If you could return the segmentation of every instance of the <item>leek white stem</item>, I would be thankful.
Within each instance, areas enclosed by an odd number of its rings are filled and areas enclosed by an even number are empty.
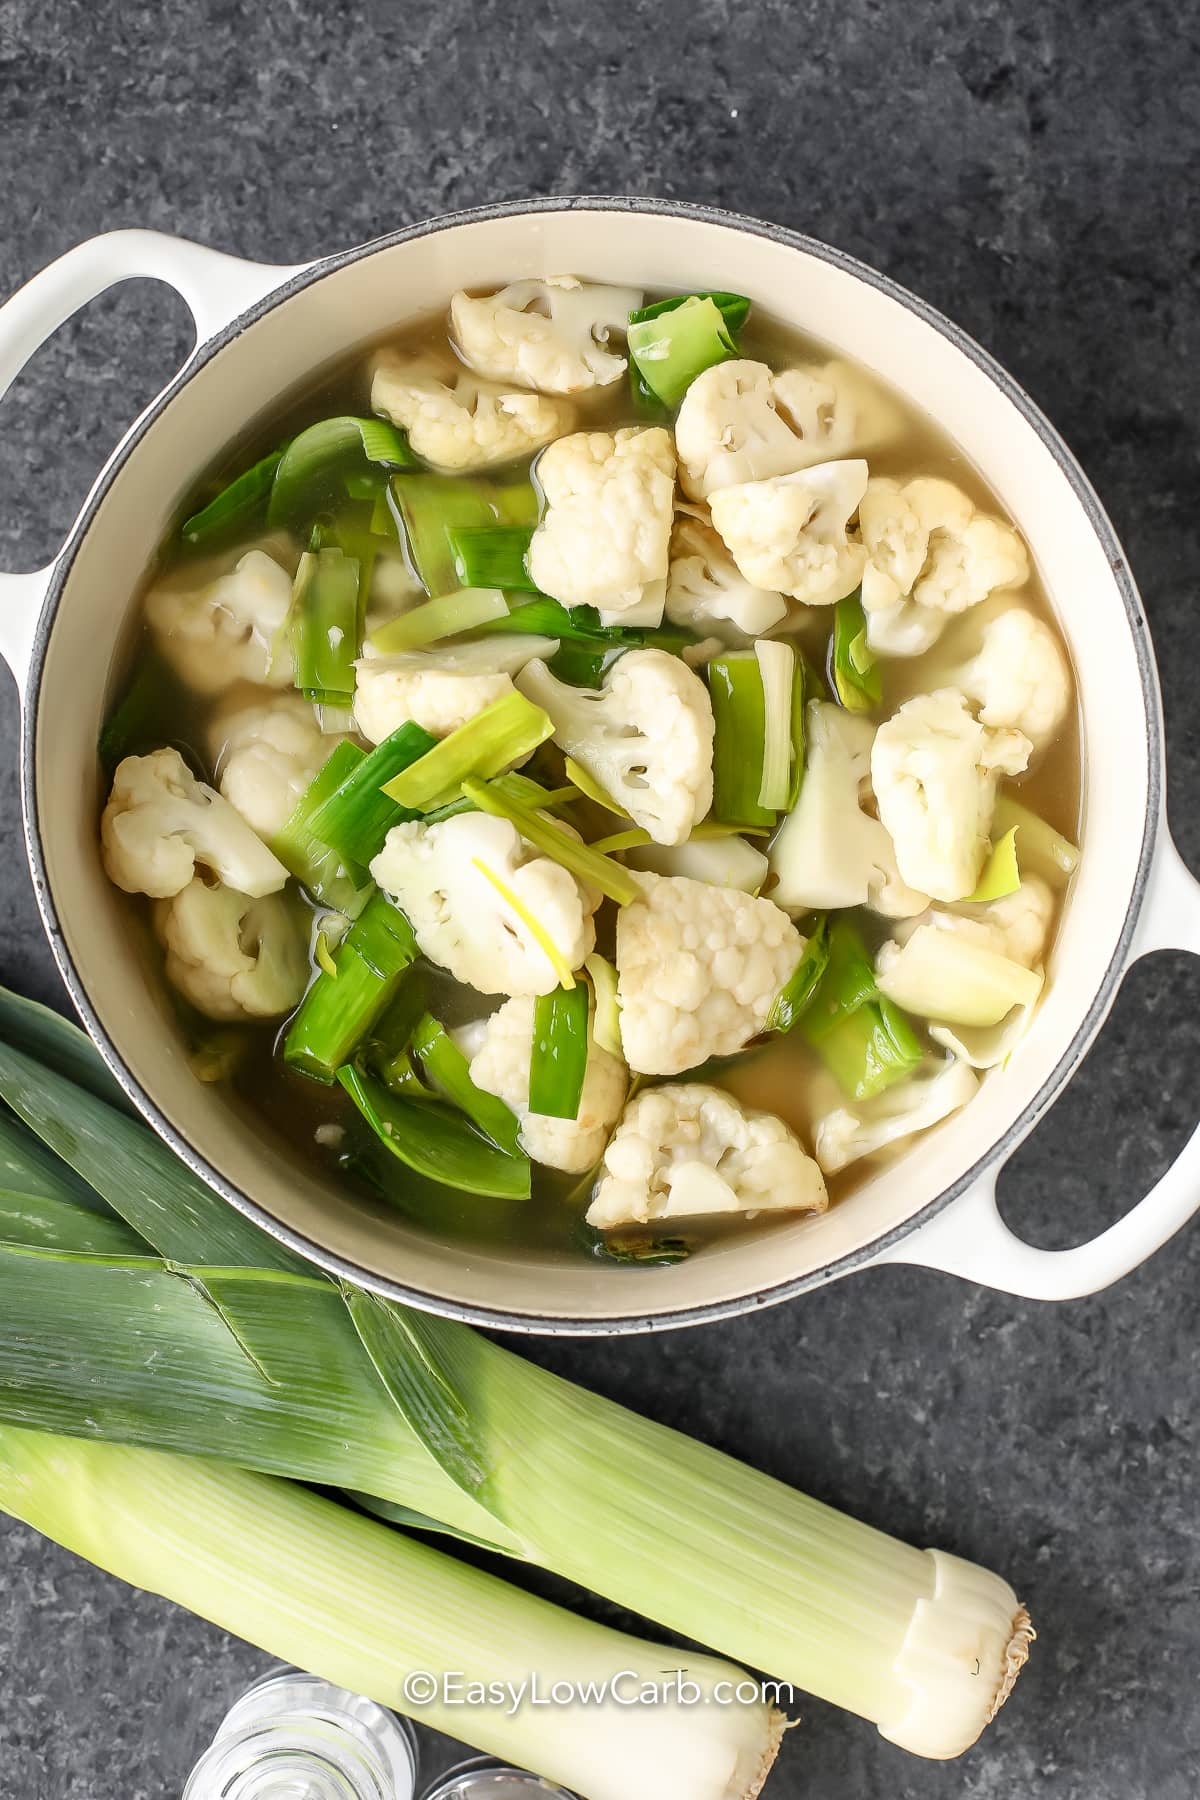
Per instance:
[[[908,1013],[944,1024],[991,1028],[999,1024],[1015,1007],[1030,1008],[1037,1002],[1045,978],[1041,970],[1034,971],[951,930],[930,924],[919,927],[902,947],[886,946],[879,958],[877,975],[880,991]]]
[[[796,666],[795,652],[790,644],[774,640],[759,640],[754,647],[762,684],[764,704],[764,734],[762,771],[758,800],[760,806],[777,811],[787,808],[790,788],[792,753],[792,697]]]
[[[1028,1652],[1029,1618],[1004,1580],[957,1558],[908,1546],[681,1435],[604,1402],[470,1334],[434,1324],[439,1366],[476,1417],[488,1413],[489,1503],[542,1564],[702,1641],[876,1723],[883,1734],[914,1753],[940,1759],[959,1755],[975,1741],[1001,1704]]]
[[[175,1601],[268,1652],[567,1786],[589,1800],[752,1800],[774,1761],[784,1723],[740,1669],[712,1658],[680,1654],[589,1622],[290,1483],[184,1457],[0,1426],[0,1506],[114,1575]],[[617,1693],[627,1697],[648,1682],[664,1694],[676,1670],[696,1684],[697,1704],[672,1696],[633,1706],[611,1696],[599,1704],[514,1705],[506,1690],[538,1678],[543,1696],[558,1682],[579,1689],[621,1678]],[[406,1680],[454,1676],[465,1696],[471,1684],[498,1684],[496,1703],[458,1705],[441,1693],[425,1705]],[[723,1704],[724,1683],[744,1697]]]

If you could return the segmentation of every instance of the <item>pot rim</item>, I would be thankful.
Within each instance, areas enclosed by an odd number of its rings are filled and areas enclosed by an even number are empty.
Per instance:
[[[987,350],[938,310],[869,264],[804,233],[718,207],[640,196],[580,195],[510,200],[436,216],[307,265],[201,343],[105,464],[58,557],[34,634],[21,733],[21,790],[26,845],[40,913],[60,974],[91,1036],[120,1085],[145,1119],[194,1173],[261,1229],[326,1272],[422,1311],[480,1326],[536,1336],[614,1336],[680,1328],[735,1317],[794,1298],[873,1263],[880,1254],[944,1211],[995,1164],[1003,1162],[1056,1099],[1103,1022],[1125,968],[1150,874],[1161,819],[1163,775],[1161,697],[1144,608],[1118,536],[1085,472],[1061,436],[1022,387]],[[938,332],[982,371],[1042,441],[1073,489],[1105,553],[1130,624],[1146,718],[1147,808],[1135,879],[1117,945],[1072,1040],[1032,1101],[957,1179],[909,1219],[820,1269],[739,1296],[667,1312],[581,1318],[477,1306],[413,1288],[364,1270],[279,1221],[200,1156],[128,1070],[89,998],[86,982],[68,949],[42,855],[35,777],[35,747],[45,655],[77,550],[129,456],[188,381],[234,339],[297,292],[382,250],[465,225],[547,213],[576,211],[621,212],[712,224],[758,236],[823,261],[884,294]]]

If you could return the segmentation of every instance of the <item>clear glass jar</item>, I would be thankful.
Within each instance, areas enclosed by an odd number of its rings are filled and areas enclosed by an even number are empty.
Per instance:
[[[421,1800],[577,1800],[574,1795],[534,1774],[514,1768],[496,1759],[477,1756],[456,1766],[439,1777],[422,1795]]]
[[[278,1668],[253,1685],[227,1713],[209,1749],[196,1765],[184,1789],[183,1800],[414,1800],[417,1763],[416,1737],[410,1725],[374,1702],[298,1670]]]

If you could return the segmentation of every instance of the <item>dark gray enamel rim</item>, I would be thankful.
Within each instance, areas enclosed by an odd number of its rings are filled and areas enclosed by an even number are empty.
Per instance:
[[[929,305],[865,264],[808,236],[720,209],[635,197],[583,196],[515,201],[456,213],[418,224],[321,261],[280,287],[203,345],[140,422],[91,495],[60,557],[35,634],[22,727],[22,789],[27,847],[39,905],[52,949],[75,1005],[118,1081],[139,1110],[190,1168],[262,1229],[325,1270],[401,1302],[470,1323],[538,1335],[614,1335],[675,1328],[735,1316],[792,1298],[864,1266],[955,1201],[988,1167],[1005,1158],[1045,1112],[1080,1061],[1107,1013],[1128,957],[1154,854],[1162,797],[1162,735],[1160,694],[1145,615],[1121,545],[1092,487],[1067,446],[1027,394],[981,346]],[[580,1320],[462,1305],[373,1275],[310,1242],[268,1214],[198,1155],[126,1069],[90,1001],[84,979],[68,952],[46,874],[40,843],[33,761],[41,676],[49,636],[77,548],[129,454],[195,371],[208,363],[225,345],[295,292],[375,252],[464,224],[536,213],[579,210],[646,214],[716,224],[760,236],[820,259],[882,292],[936,329],[985,373],[1036,433],[1070,482],[1109,561],[1129,618],[1145,702],[1148,806],[1135,885],[1116,951],[1067,1052],[1032,1103],[956,1182],[913,1217],[872,1243],[817,1272],[733,1300],[661,1314]]]

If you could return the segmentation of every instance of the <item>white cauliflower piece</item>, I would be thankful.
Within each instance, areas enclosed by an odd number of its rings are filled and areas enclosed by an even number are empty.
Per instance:
[[[380,352],[372,368],[371,408],[406,430],[412,450],[436,469],[453,472],[474,470],[525,457],[571,428],[574,412],[565,402],[483,381],[457,364],[451,369],[427,357],[404,357],[394,351]]]
[[[617,916],[616,957],[623,1048],[630,1067],[641,1074],[672,1075],[697,1066],[711,1057],[736,1054],[764,1029],[776,995],[794,971],[807,942],[773,901],[681,877],[661,877],[645,872],[639,876],[643,897],[621,908]]]
[[[706,370],[690,385],[677,415],[676,434],[681,484],[690,498],[707,499],[720,489],[790,474],[817,464],[865,452],[895,434],[900,419],[896,406],[871,389],[861,372],[838,360],[816,369],[791,369],[775,374],[763,363],[736,359]]]
[[[794,474],[725,488],[711,496],[712,520],[744,577],[758,587],[787,594],[807,605],[830,605],[853,591],[861,582],[866,555],[862,544],[851,541],[847,530],[867,485],[867,462],[858,459],[817,465]]]
[[[789,611],[787,600],[778,591],[759,588],[745,579],[716,531],[704,521],[683,512],[677,517],[671,540],[671,558],[666,588],[665,613],[672,622],[701,634],[714,630],[723,640],[738,643],[763,634],[782,621]]]
[[[626,357],[608,348],[611,333],[625,334],[630,314],[642,307],[642,291],[583,282],[572,275],[518,281],[491,295],[475,298],[460,290],[450,300],[451,336],[465,364],[484,376],[499,382],[514,381],[543,393],[566,395],[614,383],[628,367]]]
[[[859,508],[860,528],[868,559],[863,575],[862,594],[870,647],[883,655],[911,656],[923,653],[935,642],[950,617],[979,604],[995,591],[1020,585],[1029,578],[1028,556],[1019,534],[1008,524],[977,511],[969,497],[949,481],[921,476],[903,484],[885,477],[870,481]]]
[[[625,652],[611,668],[599,690],[575,688],[558,681],[541,660],[530,661],[516,677],[516,687],[552,719],[555,740],[565,753],[587,770],[659,844],[680,844],[712,806],[714,723],[710,699],[703,681],[679,659],[655,648]]]
[[[772,1114],[742,1108],[727,1092],[694,1082],[644,1090],[629,1103],[606,1152],[586,1221],[599,1230],[725,1213],[754,1215],[761,1211],[825,1211],[829,1201],[821,1171],[786,1125]]]
[[[529,1111],[529,1086],[535,1007],[534,998],[522,995],[506,1002],[486,1020],[479,1042],[470,1055],[470,1076],[477,1086],[502,1100],[520,1120],[519,1142],[528,1155],[539,1164],[574,1173],[586,1171],[597,1163],[624,1103],[629,1077],[622,1061],[596,1045],[589,1026],[587,1066],[578,1113],[572,1120],[547,1117]]]
[[[657,600],[660,618],[667,576],[674,501],[675,455],[669,431],[655,427],[577,433],[557,439],[539,458],[536,469],[547,507],[532,539],[527,559],[529,573],[540,589],[568,606],[593,605],[606,614],[628,616],[633,609]]]
[[[856,1161],[875,1154],[895,1142],[930,1128],[969,1102],[978,1089],[979,1079],[968,1064],[954,1057],[930,1073],[920,1074],[891,1088],[853,1111],[840,1106],[820,1119],[815,1128],[816,1159],[825,1174],[835,1174]]]
[[[223,1020],[275,1018],[289,1013],[302,999],[310,974],[307,931],[302,912],[277,893],[256,899],[223,885],[212,886],[197,876],[173,897],[157,900],[154,910],[155,929],[166,950],[166,973],[172,985],[204,1015]]]
[[[998,614],[984,628],[979,652],[950,680],[978,705],[978,715],[984,726],[1017,729],[1032,742],[1035,750],[1043,748],[1053,739],[1069,708],[1072,689],[1067,660],[1053,631],[1031,611],[1014,606]]]
[[[546,994],[560,984],[559,967],[525,919],[533,919],[567,968],[578,970],[596,943],[592,916],[600,897],[586,890],[564,867],[531,851],[510,821],[480,813],[464,813],[428,826],[415,821],[394,826],[370,868],[376,882],[407,915],[424,955],[482,994]],[[502,895],[496,881],[516,899],[516,907]]]
[[[900,877],[895,847],[885,825],[865,808],[870,796],[870,759],[876,731],[871,721],[828,702],[810,701],[805,712],[805,770],[796,806],[786,817],[770,846],[769,863],[776,880],[770,896],[778,906],[797,913],[867,905],[891,917],[904,917],[924,912],[929,896],[910,889]]]
[[[507,636],[501,634],[467,643],[388,656],[368,656],[357,662],[354,713],[356,728],[373,744],[378,744],[410,720],[440,739],[464,725],[488,706],[513,691],[512,674],[535,657],[552,656],[558,649],[558,640],[524,634]]]
[[[921,974],[921,963],[938,974],[939,991],[951,984],[950,1008],[955,1020],[930,1023],[930,1037],[976,1069],[990,1069],[1005,1061],[1028,1029],[1042,990],[1042,962],[1054,912],[1054,892],[1042,878],[1030,874],[1014,892],[983,904],[962,904],[948,912],[936,906],[879,950],[878,972],[882,989],[910,984],[914,1001],[928,1000],[928,1010],[936,1017],[936,991]],[[948,975],[945,959],[928,939],[930,933],[957,939],[985,956],[957,959]],[[1022,969],[1034,973],[1033,982],[1021,975]]]
[[[185,683],[199,694],[212,695],[241,680],[283,688],[293,684],[292,656],[283,630],[292,602],[292,577],[273,557],[258,549],[243,555],[232,571],[197,589],[185,589],[170,583],[157,584],[146,594],[145,615],[160,653]]]
[[[342,737],[324,733],[311,704],[303,695],[291,693],[245,702],[217,714],[208,727],[208,742],[221,793],[259,836],[268,841],[282,831],[311,782]]]
[[[1038,876],[1024,876],[1018,889],[987,903],[963,904],[950,913],[933,908],[928,921],[939,928],[958,934],[1032,969],[1041,965],[1055,909],[1055,897],[1048,883]]]
[[[210,869],[228,886],[255,898],[280,890],[287,882],[287,871],[227,799],[193,776],[177,750],[165,747],[145,756],[127,757],[118,765],[101,822],[102,855],[108,878],[125,891],[164,899],[179,893],[193,878],[197,865]]]
[[[871,754],[871,775],[880,817],[894,844],[900,873],[905,882],[937,899],[951,902],[964,899],[975,889],[986,858],[998,777],[1020,773],[1027,765],[1032,745],[1019,731],[990,731],[974,718],[961,691],[949,687],[908,700],[877,730]]]

